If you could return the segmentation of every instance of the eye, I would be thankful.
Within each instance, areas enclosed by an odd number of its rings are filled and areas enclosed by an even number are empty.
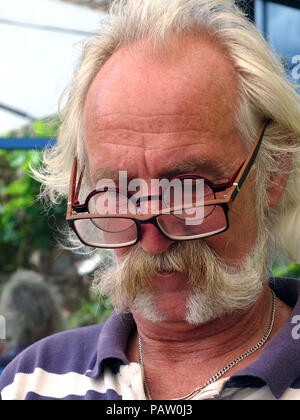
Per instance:
[[[215,195],[214,191],[208,183],[202,178],[193,178],[178,178],[174,179],[163,189],[162,194],[162,200],[165,207],[181,207],[185,206],[189,204],[194,205],[197,203],[205,203],[205,201],[215,200]]]
[[[111,215],[115,215],[117,214],[122,215],[135,214],[136,212],[135,208],[131,200],[128,199],[126,195],[116,190],[107,190],[102,192],[98,192],[91,197],[88,203],[88,210],[90,214]]]

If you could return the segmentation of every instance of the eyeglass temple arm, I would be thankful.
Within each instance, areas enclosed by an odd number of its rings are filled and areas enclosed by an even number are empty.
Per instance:
[[[79,204],[78,199],[78,197],[81,185],[83,174],[83,170],[81,173],[78,182],[77,187],[76,184],[77,164],[77,160],[75,157],[73,164],[72,170],[71,172],[70,187],[68,197],[67,210],[67,214],[70,215],[72,214],[72,207],[77,204]]]
[[[68,195],[67,210],[67,215],[72,215],[72,206],[74,199],[75,185],[76,181],[77,165],[77,160],[75,157],[73,164],[71,174],[70,182],[70,186]]]
[[[254,145],[249,159],[245,161],[244,166],[243,164],[244,169],[244,171],[242,167],[240,172],[241,174],[240,179],[239,176],[233,184],[234,186],[235,184],[235,189],[234,189],[231,197],[231,201],[234,201],[244,182],[245,181],[248,174],[253,165],[259,150],[266,128],[270,122],[271,120],[269,119],[264,121],[261,127],[257,137],[257,140]]]
[[[79,203],[78,198],[82,180],[84,171],[81,172],[78,181],[77,185],[75,188],[76,182],[77,164],[77,160],[75,157],[74,163],[75,169],[73,166],[74,172],[74,174],[71,174],[74,176],[72,185],[74,185],[73,190],[73,196],[72,205],[80,204]]]

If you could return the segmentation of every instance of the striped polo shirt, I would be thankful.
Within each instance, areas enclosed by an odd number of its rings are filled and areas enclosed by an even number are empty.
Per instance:
[[[104,324],[80,328],[53,335],[34,344],[14,359],[6,368],[0,377],[1,400],[146,400],[143,384],[143,371],[138,363],[129,363],[125,353],[128,339],[132,329],[136,327],[131,315],[113,313]],[[270,285],[278,297],[294,309],[289,319],[276,335],[263,349],[259,355],[252,363],[232,375],[221,379],[202,390],[195,399],[252,400],[300,400],[300,280],[277,278],[270,280]]]

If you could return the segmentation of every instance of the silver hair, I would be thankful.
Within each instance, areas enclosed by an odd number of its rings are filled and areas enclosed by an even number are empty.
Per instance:
[[[266,186],[274,181],[274,174],[284,171],[282,163],[288,158],[291,162],[288,172],[288,182],[279,203],[274,208],[267,211],[274,255],[283,255],[296,262],[300,261],[300,182],[300,99],[285,74],[280,58],[274,54],[256,28],[230,0],[119,0],[113,3],[108,19],[102,24],[100,33],[88,40],[85,44],[81,60],[69,89],[67,103],[61,115],[61,126],[56,147],[44,154],[44,166],[38,171],[34,171],[35,175],[44,185],[44,194],[49,195],[54,202],[67,194],[71,168],[75,155],[79,161],[79,167],[86,160],[82,119],[84,103],[89,86],[100,69],[113,53],[121,47],[139,42],[140,46],[152,44],[154,50],[166,52],[172,35],[180,37],[191,35],[210,40],[220,47],[230,61],[236,73],[239,95],[236,116],[236,124],[242,138],[250,149],[263,119],[270,118],[272,123],[266,132],[256,165],[256,182],[260,200],[266,203]]]

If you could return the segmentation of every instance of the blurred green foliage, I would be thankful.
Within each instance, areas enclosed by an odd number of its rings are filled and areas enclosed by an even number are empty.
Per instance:
[[[40,184],[32,178],[29,166],[37,167],[41,156],[41,152],[34,150],[30,151],[16,150],[0,150],[0,245],[1,249],[0,256],[0,270],[9,273],[21,267],[25,268],[29,267],[29,263],[30,255],[36,250],[44,250],[55,245],[55,237],[58,225],[62,222],[65,211],[65,203],[51,207],[47,206],[47,212],[46,212],[44,203],[37,199],[40,192]],[[50,129],[48,123],[41,121],[33,123],[34,134],[37,136],[50,136],[53,132],[54,128]]]
[[[99,295],[91,296],[90,300],[86,300],[82,301],[79,309],[68,316],[66,320],[66,326],[68,329],[77,328],[83,326],[93,325],[99,323],[104,323],[111,313],[113,309],[108,298],[100,297]]]
[[[293,263],[289,263],[285,265],[280,265],[276,262],[273,267],[272,274],[275,277],[285,277],[296,278],[300,279],[300,264]]]

